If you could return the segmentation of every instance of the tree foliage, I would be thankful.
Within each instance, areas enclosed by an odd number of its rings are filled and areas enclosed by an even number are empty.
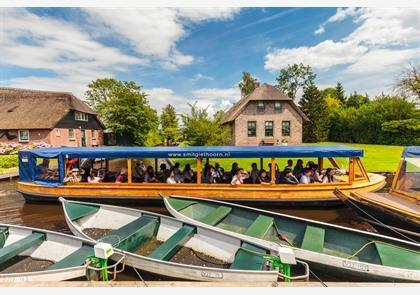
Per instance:
[[[256,78],[252,77],[250,73],[248,72],[243,72],[242,75],[242,80],[238,85],[241,91],[241,96],[244,97],[248,95],[254,91],[257,80]]]
[[[346,99],[346,103],[345,106],[348,107],[360,108],[363,105],[369,103],[369,98],[367,94],[365,95],[360,94],[355,91]]]
[[[167,104],[162,110],[160,117],[161,131],[163,135],[163,137],[167,144],[172,144],[173,142],[177,142],[180,138],[180,132],[179,127],[178,120],[175,109],[171,104]]]
[[[188,143],[189,145],[200,146],[225,145],[230,139],[230,130],[228,126],[222,124],[223,111],[216,112],[212,118],[208,113],[207,108],[201,108],[195,103],[193,104],[188,104],[190,107],[190,113],[182,115],[182,133],[184,138]]]
[[[88,104],[96,111],[107,127],[115,133],[129,138],[132,144],[144,145],[149,131],[158,127],[158,118],[155,110],[150,107],[145,93],[141,91],[141,87],[134,82],[130,81],[121,81],[111,78],[106,78],[93,81],[88,85],[89,89],[86,93]]]
[[[420,63],[418,62],[414,64],[410,64],[408,69],[403,72],[400,76],[394,88],[399,91],[403,95],[407,97],[413,98],[413,101],[420,105]]]
[[[302,110],[310,120],[309,122],[304,122],[303,127],[303,142],[317,142],[326,140],[328,135],[329,123],[329,115],[327,105],[318,88],[314,85],[310,85],[306,87],[305,86],[303,95],[300,101],[300,105]]]
[[[298,64],[289,65],[285,68],[281,69],[279,76],[276,78],[277,82],[276,87],[281,91],[287,94],[290,98],[295,99],[298,90],[302,88],[307,87],[313,84],[316,77],[316,74],[313,73],[312,68],[308,65],[304,65],[302,63]]]
[[[341,83],[342,82],[337,82],[335,89],[336,98],[344,105],[346,102],[345,92],[343,87]]]

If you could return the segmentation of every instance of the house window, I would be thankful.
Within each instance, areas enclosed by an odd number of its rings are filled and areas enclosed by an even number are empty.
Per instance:
[[[274,109],[277,110],[281,110],[281,102],[277,101],[274,103]]]
[[[59,129],[56,129],[55,133],[56,135],[56,137],[60,137],[61,135],[61,133]]]
[[[75,140],[75,133],[74,129],[69,129],[69,140]]]
[[[91,133],[92,131],[92,139],[95,140],[96,140],[96,130],[92,130]]]
[[[263,111],[265,107],[264,102],[261,101],[257,103],[257,109],[261,111]]]
[[[282,121],[282,136],[290,136],[290,121]]]
[[[75,112],[75,120],[80,121],[88,121],[88,114],[80,112]]]
[[[265,136],[268,137],[272,137],[273,135],[273,121],[265,121]]]
[[[248,121],[248,137],[256,137],[256,121]]]
[[[27,130],[19,130],[18,132],[19,142],[29,142],[29,131]]]

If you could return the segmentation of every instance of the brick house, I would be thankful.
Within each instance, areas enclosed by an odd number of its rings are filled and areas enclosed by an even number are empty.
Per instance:
[[[278,145],[285,144],[296,145],[302,143],[302,125],[304,121],[308,121],[307,117],[293,101],[293,100],[273,86],[265,83],[261,86],[257,83],[255,90],[250,94],[242,98],[227,111],[222,119],[223,123],[231,125],[231,145]]]
[[[0,143],[19,143],[24,145],[33,143],[42,142],[55,146],[92,146],[103,145],[103,136],[104,126],[97,116],[96,113],[83,102],[71,93],[63,92],[42,91],[0,87]]]

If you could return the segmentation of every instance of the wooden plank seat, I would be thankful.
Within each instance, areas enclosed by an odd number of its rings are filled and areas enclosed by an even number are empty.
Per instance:
[[[93,247],[86,246],[82,246],[82,247],[65,257],[59,261],[47,267],[45,270],[53,270],[65,268],[76,267],[84,265],[86,260],[90,257],[94,257],[94,251]]]
[[[214,226],[215,225],[225,218],[232,210],[232,207],[220,206],[219,207],[213,210],[201,219],[200,221],[206,224]]]
[[[383,265],[391,267],[402,268],[407,269],[420,270],[420,252],[412,250],[404,249],[390,244],[375,242],[375,246],[380,258]]]
[[[67,214],[71,220],[72,221],[79,219],[95,212],[99,210],[99,206],[89,205],[84,205],[65,201],[64,205],[66,210]]]
[[[269,229],[273,226],[274,220],[274,218],[268,216],[260,215],[259,215],[247,229],[244,234],[250,236],[257,238],[263,238]]]
[[[234,260],[229,269],[252,270],[261,270],[264,266],[264,260],[263,255],[266,255],[266,251],[263,249],[253,245],[244,242],[241,248],[236,252]]]
[[[321,253],[323,252],[324,244],[325,233],[325,229],[309,225],[306,228],[301,246],[301,248],[307,250]]]
[[[153,237],[155,234],[159,224],[159,218],[152,216],[142,215],[142,216],[118,229],[111,232],[105,235],[101,240],[112,245],[116,248],[127,251],[133,251],[145,242]]]
[[[172,198],[169,198],[169,202],[174,209],[178,211],[180,211],[192,205],[197,203],[198,202],[188,200]]]
[[[0,249],[0,264],[5,262],[10,259],[17,256],[24,251],[29,249],[34,246],[40,245],[44,240],[45,242],[45,234],[41,233],[32,233],[32,234],[17,241]]]
[[[190,226],[188,225],[184,225],[167,240],[153,251],[149,256],[151,258],[167,261],[171,259],[182,246],[194,235],[195,231],[195,227]]]

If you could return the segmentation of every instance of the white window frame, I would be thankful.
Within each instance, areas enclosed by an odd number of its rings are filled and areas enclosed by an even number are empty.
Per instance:
[[[29,130],[18,130],[18,136],[19,142],[29,142],[30,140]],[[21,132],[27,132],[27,139],[22,139],[21,136]]]
[[[78,121],[88,121],[88,115],[87,113],[79,112],[75,111],[75,120]]]
[[[75,141],[76,140],[75,129],[74,128],[70,128],[69,130],[68,128],[69,136],[69,140],[71,141]],[[70,129],[71,130],[73,130],[73,136],[71,137]]]
[[[274,104],[274,109],[277,110],[281,110],[282,109],[282,105],[280,101],[275,101]],[[276,104],[280,105],[279,106],[277,109]]]

